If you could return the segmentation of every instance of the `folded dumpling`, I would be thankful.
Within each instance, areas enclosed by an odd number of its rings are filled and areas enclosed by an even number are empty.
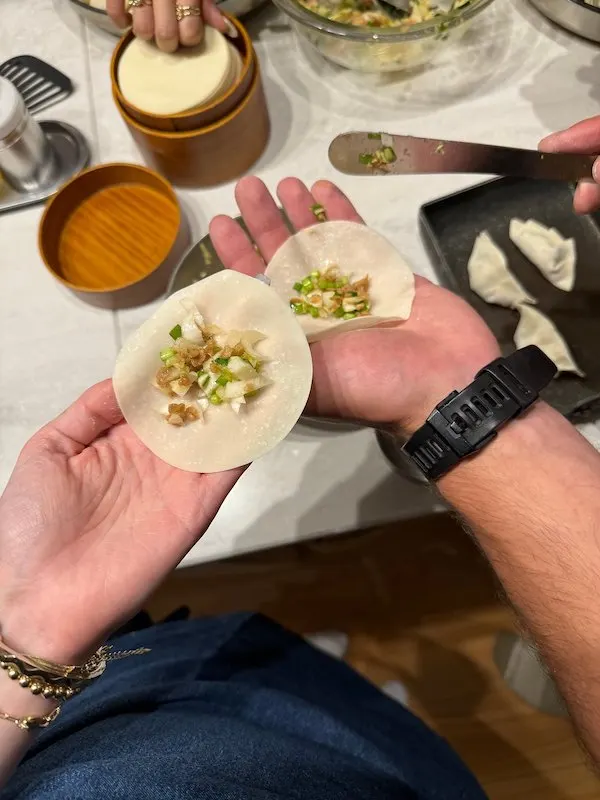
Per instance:
[[[514,335],[514,343],[518,349],[531,345],[537,345],[556,365],[559,373],[571,372],[585,378],[585,374],[576,363],[566,342],[556,327],[549,318],[537,309],[527,305],[519,307],[520,317],[518,325]]]
[[[536,301],[524,288],[510,271],[508,267],[508,262],[504,253],[493,240],[487,231],[483,231],[476,239],[467,267],[470,286],[472,290],[488,303],[515,308],[524,303],[535,303]]]
[[[555,228],[549,228],[533,219],[525,221],[515,218],[510,221],[509,233],[510,239],[518,248],[540,271],[548,281],[558,288],[564,291],[571,291],[574,285],[576,272],[576,248],[574,239],[565,239]]]

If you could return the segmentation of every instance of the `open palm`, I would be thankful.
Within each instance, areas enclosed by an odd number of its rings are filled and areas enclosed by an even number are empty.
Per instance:
[[[59,660],[71,660],[105,638],[108,632],[137,611],[148,594],[181,559],[203,533],[242,470],[202,475],[174,469],[153,455],[123,421],[109,379],[91,388],[66,412],[35,435],[25,447],[0,502],[1,537],[0,602],[3,635],[14,645]]]
[[[461,298],[417,276],[415,301],[410,319],[398,325],[343,334],[313,344],[314,383],[307,411],[323,416],[353,418],[375,423],[397,423],[405,432],[421,424],[429,411],[451,391],[470,382],[479,369],[498,355],[498,345],[486,325],[471,307]],[[223,263],[227,266],[252,275],[260,273],[290,233],[274,200],[263,183],[254,176],[240,180],[236,190],[236,199],[247,227],[258,248],[260,255],[237,223],[229,217],[219,216],[210,225],[211,238]],[[311,208],[316,202],[324,207],[329,220],[362,221],[352,204],[334,184],[324,181],[316,183],[310,191],[299,179],[289,178],[279,183],[277,195],[289,221],[297,230],[316,223]]]

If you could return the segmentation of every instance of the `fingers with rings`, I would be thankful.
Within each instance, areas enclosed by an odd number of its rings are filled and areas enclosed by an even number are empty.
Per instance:
[[[201,4],[201,0],[188,0],[187,4],[175,4],[175,13],[179,28],[179,40],[183,46],[193,46],[198,44],[202,41],[203,35],[203,24]]]
[[[154,18],[154,35],[157,46],[162,50],[166,52],[175,52],[180,44],[179,28],[176,11],[176,7],[172,0],[153,0]]]
[[[127,7],[127,11],[132,15],[132,25],[134,34],[140,38],[146,40],[151,40],[154,35],[154,15],[152,5],[152,0],[128,0]]]

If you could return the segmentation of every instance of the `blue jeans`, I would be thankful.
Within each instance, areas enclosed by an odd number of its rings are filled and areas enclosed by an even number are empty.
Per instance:
[[[401,705],[389,699],[344,664],[333,659],[259,614],[236,614],[230,616],[164,624],[123,636],[113,644],[120,650],[148,646],[152,653],[109,664],[105,674],[83,693],[66,704],[59,719],[40,735],[2,794],[3,800],[104,800],[116,798],[131,800],[354,800],[483,800],[486,795],[448,745]]]

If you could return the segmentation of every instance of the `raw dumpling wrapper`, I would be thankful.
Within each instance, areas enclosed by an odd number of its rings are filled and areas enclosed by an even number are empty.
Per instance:
[[[114,389],[125,418],[141,441],[157,456],[173,466],[193,472],[218,472],[246,464],[262,456],[274,447],[290,432],[304,409],[312,383],[312,361],[306,337],[289,309],[268,286],[256,279],[230,270],[224,270],[173,294],[127,341],[118,356],[113,377]],[[176,428],[165,421],[165,405],[170,401],[152,383],[161,362],[159,356],[161,350],[170,344],[169,331],[180,322],[184,313],[181,301],[186,299],[193,301],[207,322],[227,331],[258,331],[266,337],[255,346],[259,356],[264,362],[264,376],[270,382],[238,415],[226,406],[211,407],[206,411],[204,420]]]
[[[190,47],[181,47],[174,54],[161,51],[154,42],[134,38],[126,48],[118,62],[117,77],[120,90],[127,101],[144,112],[160,115],[178,114],[211,102],[226,91],[234,82],[241,71],[242,63],[239,52],[224,35],[211,26],[204,26],[203,43]]]
[[[508,262],[504,253],[496,244],[487,232],[483,231],[476,239],[468,264],[468,272],[470,288],[486,302],[506,307],[517,307],[524,303],[531,303],[535,304],[536,300],[532,298],[508,268]]]
[[[576,248],[574,239],[565,239],[556,229],[547,227],[532,219],[525,221],[515,218],[510,221],[509,235],[511,240],[518,248],[540,271],[548,281],[558,288],[564,291],[572,291],[575,282],[576,270]]]
[[[290,301],[298,294],[293,285],[314,270],[324,270],[329,267],[337,267],[341,273],[356,281],[368,275],[370,279],[369,293],[371,310],[369,315],[346,320],[330,317],[323,319],[300,314],[297,318],[310,342],[332,334],[373,326],[386,322],[407,320],[410,314],[415,293],[414,276],[410,267],[389,241],[365,225],[347,221],[330,221],[321,223],[300,231],[285,242],[274,255],[266,270],[271,286],[289,308]]]
[[[537,345],[556,365],[559,373],[571,372],[585,378],[585,374],[576,363],[566,342],[556,327],[549,318],[537,309],[527,305],[523,305],[519,309],[521,315],[514,336],[514,342],[518,349],[531,345]]]

